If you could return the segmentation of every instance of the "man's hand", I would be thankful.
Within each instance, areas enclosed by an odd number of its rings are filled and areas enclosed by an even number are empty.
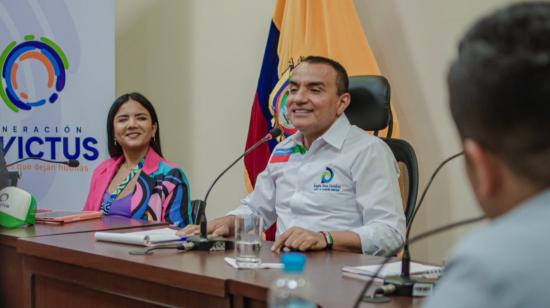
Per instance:
[[[298,227],[292,227],[282,234],[274,243],[272,247],[272,251],[278,251],[285,247],[295,250],[305,251],[308,250],[321,250],[326,248],[327,244],[324,235],[318,232],[311,231]]]
[[[234,215],[229,215],[212,220],[208,221],[207,228],[207,233],[216,236],[229,236],[233,234],[234,226]],[[177,232],[177,236],[183,236],[200,235],[200,226],[191,224],[185,227]]]

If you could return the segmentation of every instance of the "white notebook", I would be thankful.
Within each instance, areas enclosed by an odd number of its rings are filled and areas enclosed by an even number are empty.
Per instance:
[[[146,246],[150,246],[161,243],[183,240],[181,237],[176,235],[177,230],[172,229],[168,228],[162,228],[160,229],[155,229],[143,231],[123,233],[107,232],[96,232],[95,237],[96,241],[105,241],[122,243],[136,245]]]
[[[355,267],[350,266],[346,266],[342,268],[343,273],[349,273],[353,274],[358,275],[373,277],[380,266],[379,264],[377,265],[355,266]],[[410,267],[410,275],[425,274],[440,274],[442,270],[442,267],[422,264],[414,262],[411,262]],[[384,278],[390,276],[397,276],[401,274],[401,262],[393,262],[391,263],[387,263],[377,277],[380,278]]]

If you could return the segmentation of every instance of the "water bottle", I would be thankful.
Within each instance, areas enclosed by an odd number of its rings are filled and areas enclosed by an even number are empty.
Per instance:
[[[286,308],[290,307],[295,308],[315,308],[316,304],[308,300],[309,287],[307,281],[303,278],[303,273],[306,261],[306,257],[302,254],[298,253],[286,253],[281,256],[281,261],[284,265],[283,274],[272,285],[270,289],[268,298],[269,302],[269,307],[274,308]]]

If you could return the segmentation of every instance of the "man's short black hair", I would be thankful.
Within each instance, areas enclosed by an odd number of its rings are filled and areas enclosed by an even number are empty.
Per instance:
[[[312,64],[325,64],[330,66],[336,71],[337,77],[336,75],[337,95],[341,95],[348,92],[349,84],[349,78],[347,73],[344,67],[339,63],[329,58],[324,57],[320,56],[308,56],[300,62],[304,62]]]
[[[500,10],[480,20],[467,32],[460,43],[458,57],[451,66],[448,76],[451,112],[462,138],[470,138],[476,141],[487,150],[504,161],[514,173],[544,186],[550,185],[550,3],[537,3],[516,4]]]

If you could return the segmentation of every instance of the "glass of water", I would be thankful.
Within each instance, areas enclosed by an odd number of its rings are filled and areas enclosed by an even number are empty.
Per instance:
[[[263,230],[263,221],[261,216],[250,214],[252,215],[239,215],[235,217],[235,226],[236,262],[239,267],[246,267],[253,268],[258,267],[261,263],[260,253],[261,247],[261,238]]]

